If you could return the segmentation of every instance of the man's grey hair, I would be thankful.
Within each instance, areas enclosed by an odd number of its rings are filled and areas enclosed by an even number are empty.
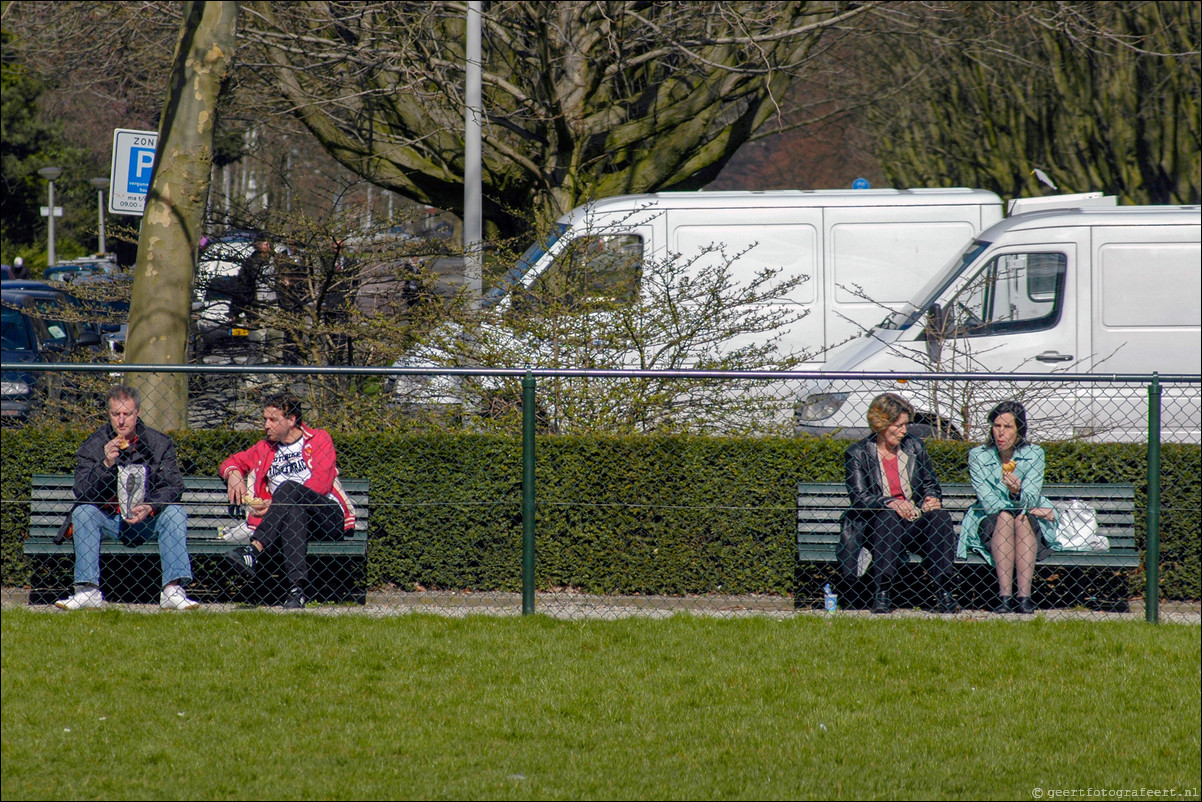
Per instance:
[[[140,393],[137,389],[123,385],[113,387],[108,391],[106,399],[106,405],[110,405],[115,400],[121,401],[132,400],[136,408],[140,410]]]

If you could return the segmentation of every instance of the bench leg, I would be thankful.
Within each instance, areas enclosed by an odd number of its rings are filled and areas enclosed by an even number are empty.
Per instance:
[[[366,556],[342,556],[322,555],[309,557],[311,567],[310,578],[310,587],[313,600],[341,603],[366,604]]]
[[[30,557],[31,567],[29,605],[49,605],[66,596],[71,585],[71,574],[74,558],[62,555],[45,555]]]
[[[1099,573],[1095,595],[1087,601],[1092,609],[1107,612],[1130,612],[1130,605],[1128,599],[1128,577],[1124,571],[1109,569],[1102,569]]]

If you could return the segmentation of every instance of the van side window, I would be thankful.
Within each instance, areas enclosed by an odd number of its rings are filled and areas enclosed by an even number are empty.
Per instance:
[[[992,260],[955,298],[952,303],[956,334],[961,337],[975,337],[1006,332],[1038,331],[1054,326],[1060,317],[1063,302],[1067,260],[1063,253],[1021,253],[1001,255]]]
[[[643,261],[643,237],[633,234],[575,237],[556,258],[551,266],[538,277],[520,299],[515,296],[515,307],[579,309],[632,304],[639,298]]]

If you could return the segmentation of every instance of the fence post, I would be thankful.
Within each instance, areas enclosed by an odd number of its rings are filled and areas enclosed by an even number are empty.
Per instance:
[[[1147,471],[1148,488],[1147,497],[1146,589],[1146,622],[1158,624],[1159,579],[1160,444],[1161,436],[1160,416],[1162,392],[1157,373],[1153,373],[1152,381],[1148,388],[1148,448]]]
[[[535,380],[529,369],[522,381],[523,397],[522,451],[523,461],[522,504],[523,536],[522,559],[522,615],[534,614],[535,522]]]

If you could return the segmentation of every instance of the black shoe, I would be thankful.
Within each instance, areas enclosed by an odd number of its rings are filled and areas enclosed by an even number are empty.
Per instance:
[[[891,603],[889,591],[877,591],[875,595],[872,610],[872,614],[890,614],[893,608]]]
[[[289,590],[286,600],[283,605],[283,609],[303,609],[306,604],[306,599],[302,589],[299,587],[295,586]]]
[[[246,578],[253,578],[255,574],[259,552],[254,546],[250,544],[234,548],[223,555],[225,560],[229,566]]]
[[[1016,597],[1017,608],[1017,612],[1021,614],[1028,615],[1034,614],[1036,610],[1035,606],[1030,597]]]
[[[961,608],[949,590],[942,590],[937,592],[937,608],[940,613],[951,614],[955,614],[960,612]]]
[[[999,614],[1007,614],[1014,611],[1012,604],[1012,596],[1000,596],[999,601],[993,612]]]

